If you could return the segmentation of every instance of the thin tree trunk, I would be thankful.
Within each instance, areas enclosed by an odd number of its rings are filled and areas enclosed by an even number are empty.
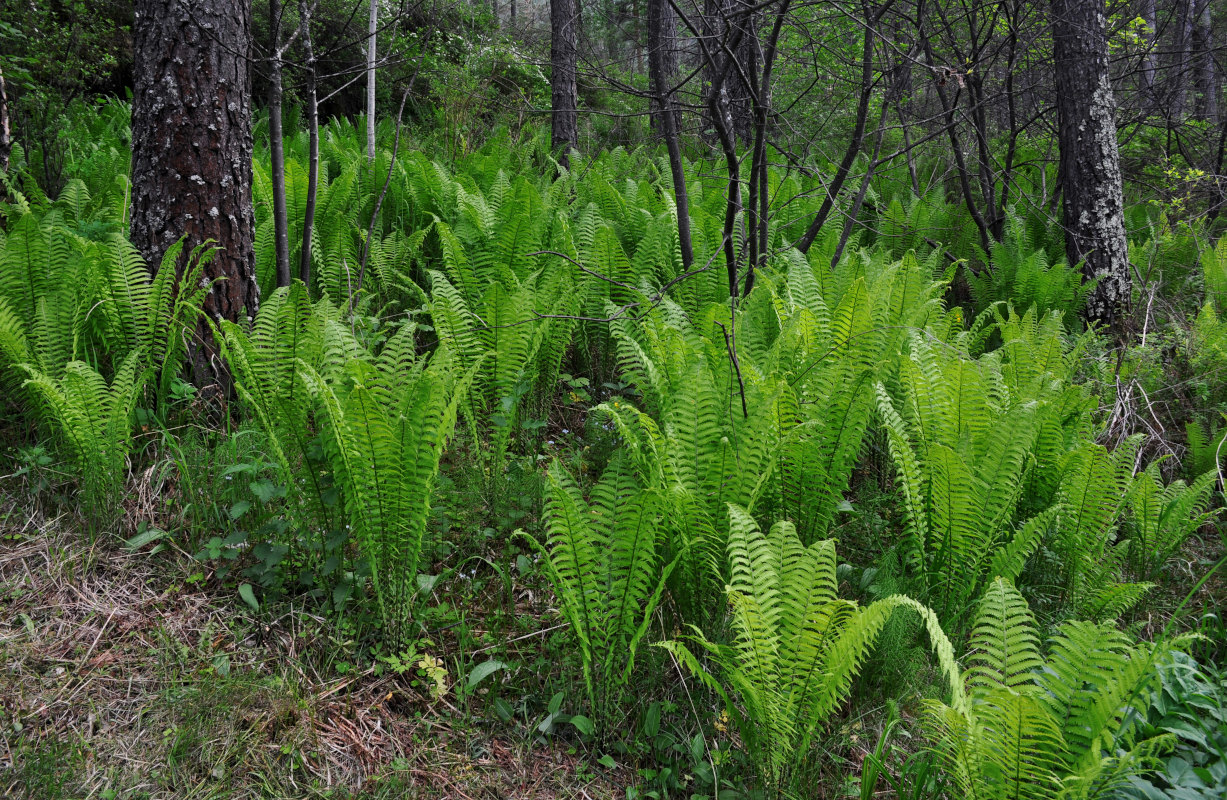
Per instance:
[[[1217,121],[1217,88],[1210,0],[1197,0],[1196,20],[1192,38],[1192,52],[1195,63],[1195,81],[1199,96],[1197,107],[1197,118],[1203,121],[1213,122]]]
[[[269,0],[269,10],[272,42],[269,75],[269,121],[270,167],[273,198],[273,211],[276,283],[278,287],[288,286],[292,279],[289,261],[288,229],[284,153],[283,112],[283,79],[281,42],[282,0]]]
[[[725,13],[731,15],[725,24],[727,29],[729,25],[737,27],[737,46],[731,48],[734,58],[733,71],[725,80],[729,102],[729,112],[737,139],[744,145],[752,145],[755,127],[755,97],[757,93],[754,76],[760,71],[761,56],[758,32],[758,12],[753,10],[755,3],[751,0],[734,0],[725,6]]]
[[[863,31],[862,52],[862,69],[860,90],[853,133],[818,213],[796,245],[799,251],[806,254],[828,218],[862,145],[873,86],[873,60],[874,32],[873,25],[867,23]]]
[[[12,139],[6,87],[3,71],[0,68],[0,173],[7,173],[12,146]]]
[[[300,0],[300,12],[302,23],[302,36],[305,56],[307,119],[309,134],[309,161],[307,195],[305,205],[303,235],[299,272],[300,281],[310,287],[313,230],[316,207],[319,166],[319,128],[316,66],[310,24],[311,8],[308,0]]]
[[[745,282],[745,295],[749,295],[754,286],[756,269],[766,264],[769,236],[769,182],[766,140],[769,114],[771,109],[771,81],[779,37],[788,12],[789,0],[782,0],[765,48],[760,54],[762,65],[761,76],[756,76],[754,91],[754,115],[750,212],[751,224],[751,258],[748,264]]]
[[[1157,70],[1156,51],[1158,46],[1157,37],[1157,25],[1156,0],[1142,0],[1141,9],[1141,16],[1147,27],[1147,49],[1143,59],[1142,68],[1142,78],[1148,107],[1152,107],[1156,99],[1156,74]]]
[[[366,58],[366,110],[367,156],[368,162],[374,163],[376,152],[376,135],[375,112],[376,90],[376,37],[378,18],[378,0],[370,0],[368,30],[368,44]]]
[[[577,0],[550,0],[551,28],[552,147],[558,154],[559,164],[569,169],[569,151],[578,143],[578,91],[577,82],[579,9]]]
[[[1173,124],[1179,124],[1183,118],[1187,103],[1188,72],[1190,71],[1195,7],[1195,0],[1178,0],[1177,7],[1178,8],[1175,76],[1175,86],[1171,110],[1171,119]]]
[[[680,147],[680,117],[672,91],[677,72],[676,52],[674,48],[676,33],[676,19],[668,0],[647,0],[648,32],[648,70],[654,98],[659,129],[664,137],[668,154],[676,207],[679,242],[684,272],[689,272],[693,263],[693,250],[688,205],[688,194]]]
[[[242,0],[213,0],[188,8],[176,0],[137,0],[134,7],[133,44],[135,82],[132,115],[132,206],[131,239],[152,270],[158,267],[166,250],[182,236],[187,240],[175,268],[181,275],[194,248],[214,240],[218,251],[204,265],[204,279],[211,284],[201,306],[205,316],[199,321],[191,350],[194,378],[201,387],[216,384],[228,393],[229,376],[217,353],[208,322],[235,321],[253,317],[259,308],[259,288],[254,275],[254,220],[251,189],[253,149],[249,60],[251,44],[251,4]]]
[[[837,265],[850,238],[878,164],[885,128],[886,117],[889,107],[888,103],[883,103],[875,136],[874,146],[872,155],[868,163],[857,194],[841,231],[841,235],[833,255],[830,266],[833,270]]]
[[[1124,227],[1122,183],[1114,117],[1115,107],[1110,83],[1104,0],[1052,0],[1051,6],[1060,153],[1060,171],[1063,194],[1067,257],[1071,265],[1081,262],[1085,280],[1099,280],[1086,302],[1085,315],[1089,321],[1116,326],[1129,303],[1130,283],[1128,253]]]

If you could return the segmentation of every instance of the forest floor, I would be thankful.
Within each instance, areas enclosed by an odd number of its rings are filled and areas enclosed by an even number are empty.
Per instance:
[[[575,798],[585,800],[623,796],[627,770],[595,767],[597,755],[564,740],[541,741],[528,726],[472,726],[446,696],[436,702],[405,677],[368,669],[339,676],[318,666],[318,653],[337,649],[335,625],[293,608],[272,620],[255,618],[235,595],[200,578],[200,565],[183,554],[135,554],[113,544],[88,544],[62,520],[43,518],[11,496],[0,496],[0,796],[18,798],[295,798],[299,797],[426,798]]]

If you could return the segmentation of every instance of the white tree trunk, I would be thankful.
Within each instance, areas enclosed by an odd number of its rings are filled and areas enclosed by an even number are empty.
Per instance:
[[[367,155],[368,161],[374,162],[376,147],[375,108],[376,88],[376,37],[378,17],[378,0],[370,0],[368,31],[367,66],[367,105],[366,109],[367,119]]]

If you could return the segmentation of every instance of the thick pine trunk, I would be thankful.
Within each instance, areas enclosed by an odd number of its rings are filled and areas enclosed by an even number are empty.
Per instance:
[[[176,270],[183,270],[191,249],[212,239],[219,250],[205,265],[204,278],[214,283],[203,301],[203,311],[213,322],[255,316],[260,292],[254,274],[253,242],[251,85],[248,60],[251,43],[251,5],[241,0],[210,0],[188,6],[176,0],[136,0],[133,33],[135,87],[132,114],[132,241],[153,270],[158,266],[166,249],[183,235],[187,242]],[[201,320],[192,356],[196,382],[228,384],[206,321]]]
[[[1067,256],[1071,264],[1081,263],[1085,280],[1099,279],[1087,302],[1085,312],[1087,320],[1114,325],[1129,302],[1130,288],[1128,253],[1124,227],[1122,183],[1114,117],[1115,107],[1109,77],[1104,0],[1053,0],[1051,4],[1062,187]]]
[[[552,147],[559,155],[559,162],[569,169],[569,150],[578,143],[578,89],[577,85],[579,9],[577,0],[550,0],[551,28]]]

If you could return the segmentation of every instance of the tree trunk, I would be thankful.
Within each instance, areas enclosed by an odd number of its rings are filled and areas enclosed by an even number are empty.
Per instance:
[[[693,263],[693,250],[688,207],[688,194],[680,147],[680,117],[672,91],[678,68],[675,46],[676,18],[668,0],[648,0],[647,10],[648,22],[648,67],[658,128],[663,135],[668,153],[675,200],[680,250],[684,271],[689,271]]]
[[[744,145],[750,145],[754,139],[755,121],[755,88],[752,84],[761,67],[761,46],[758,34],[759,12],[753,10],[755,3],[751,0],[734,0],[729,10],[734,16],[732,21],[740,30],[739,45],[734,49],[735,61],[734,72],[727,80],[729,95],[730,112],[738,140]]]
[[[724,117],[731,123],[736,139],[747,145],[752,141],[755,121],[753,91],[749,83],[751,73],[758,71],[757,13],[753,11],[754,4],[748,0],[705,0],[705,37],[708,41],[707,48],[711,63],[707,65],[707,86],[705,90],[705,107],[722,109]],[[710,116],[704,121],[707,127],[717,128],[715,118]],[[718,90],[715,76],[721,73],[725,76]]]
[[[282,5],[280,0],[269,0],[269,11],[272,42],[269,75],[269,108],[270,178],[272,184],[276,282],[278,287],[288,286],[292,280],[289,261],[288,222],[285,176],[283,118],[282,110],[283,98],[283,82],[281,40]]]
[[[376,135],[375,112],[376,88],[376,37],[378,17],[378,0],[370,0],[368,30],[368,42],[366,62],[366,100],[367,156],[368,162],[374,163],[376,152]]]
[[[1175,73],[1173,98],[1170,107],[1172,124],[1178,125],[1183,118],[1187,103],[1188,73],[1190,69],[1195,6],[1195,0],[1178,0],[1177,4]]]
[[[181,274],[192,249],[212,239],[219,250],[204,266],[204,278],[213,283],[203,302],[203,312],[213,322],[254,317],[258,308],[259,290],[254,273],[254,219],[252,203],[252,149],[251,86],[248,59],[251,43],[251,5],[243,0],[211,0],[188,7],[175,0],[135,0],[133,34],[135,84],[132,113],[132,241],[152,269],[157,267],[166,249],[183,235],[187,243],[175,268]],[[200,386],[216,383],[228,390],[229,380],[206,321],[201,318],[191,353],[195,379]]]
[[[1081,262],[1085,280],[1099,279],[1086,304],[1085,315],[1089,321],[1116,325],[1129,302],[1130,290],[1129,265],[1123,215],[1122,183],[1114,117],[1115,107],[1110,83],[1104,0],[1052,0],[1051,6],[1060,153],[1060,172],[1064,206],[1067,257],[1071,265]]]
[[[648,71],[652,96],[650,106],[653,128],[663,134],[667,128],[662,117],[666,113],[673,114],[675,122],[680,130],[679,110],[672,90],[677,79],[679,65],[676,44],[676,15],[668,0],[647,0]],[[667,113],[664,104],[669,106]]]
[[[1140,14],[1147,27],[1147,49],[1143,59],[1142,68],[1142,76],[1148,108],[1152,108],[1156,98],[1156,73],[1157,69],[1156,52],[1158,46],[1158,34],[1156,4],[1156,0],[1142,0]]]
[[[0,173],[7,172],[12,146],[12,140],[5,80],[2,69],[0,69]]]
[[[862,51],[860,89],[853,133],[849,140],[842,159],[828,188],[818,213],[805,232],[795,245],[800,252],[807,253],[827,220],[841,191],[863,143],[867,118],[874,85],[873,79],[874,31],[873,25],[867,23],[862,33]]]
[[[310,24],[311,4],[306,0],[300,0],[300,11],[305,59],[306,83],[307,121],[309,131],[309,159],[307,195],[305,205],[303,235],[300,262],[300,279],[309,289],[310,283],[313,229],[317,195],[319,164],[319,128],[316,66]]]
[[[1210,0],[1197,0],[1196,16],[1192,39],[1192,52],[1195,63],[1195,82],[1199,95],[1196,114],[1199,120],[1213,122],[1217,121],[1217,88]]]
[[[559,163],[565,168],[569,168],[569,152],[578,142],[578,91],[577,82],[579,9],[577,0],[550,0],[551,28],[552,147],[559,155]]]

